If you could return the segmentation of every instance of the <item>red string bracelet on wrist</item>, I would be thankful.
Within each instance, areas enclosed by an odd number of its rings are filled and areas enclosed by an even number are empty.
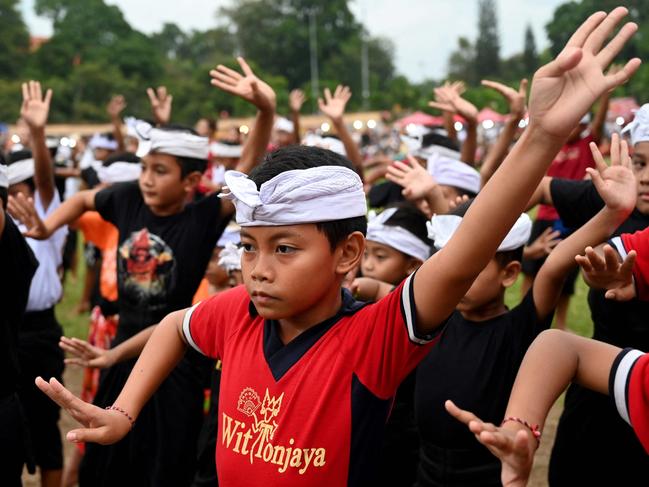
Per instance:
[[[511,416],[506,418],[502,421],[501,426],[502,426],[507,422],[512,421],[516,422],[524,426],[529,429],[539,444],[540,444],[541,436],[542,434],[539,428],[539,425],[531,425],[526,421],[520,418]]]
[[[128,419],[131,424],[131,428],[135,425],[135,421],[126,411],[119,407],[114,405],[104,408],[107,410],[113,410],[118,412],[125,416]]]

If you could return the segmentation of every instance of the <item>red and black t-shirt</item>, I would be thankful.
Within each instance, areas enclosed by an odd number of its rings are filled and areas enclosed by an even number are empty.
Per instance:
[[[615,360],[610,374],[609,385],[609,392],[621,417],[630,424],[647,453],[649,455],[649,355],[634,349],[628,348],[621,352]]]
[[[638,254],[633,269],[633,274],[635,282],[637,298],[644,301],[649,301],[649,227],[645,229],[631,234],[623,234],[615,238],[611,241],[623,259],[626,258],[627,254],[633,250]]]
[[[285,345],[279,340],[279,322],[260,318],[243,286],[214,296],[187,311],[183,324],[184,335],[192,346],[207,356],[221,359],[225,365],[222,372],[218,417],[217,468],[220,485],[231,486],[265,485],[352,486],[371,484],[380,450],[383,430],[398,385],[427,353],[438,335],[421,337],[415,333],[415,312],[411,276],[388,296],[375,304],[368,305],[354,301],[350,294],[343,290],[343,305],[335,316],[307,330]]]

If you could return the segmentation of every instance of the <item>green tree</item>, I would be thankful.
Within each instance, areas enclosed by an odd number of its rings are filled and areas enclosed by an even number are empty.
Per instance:
[[[539,66],[539,60],[534,33],[530,24],[528,24],[525,31],[524,50],[523,49],[522,59],[524,70],[528,73],[534,73]]]
[[[17,7],[18,0],[0,0],[0,20],[2,20],[2,28],[0,31],[0,77],[6,79],[14,79],[19,76],[29,49],[29,34],[20,12]]]
[[[448,77],[451,79],[461,80],[471,84],[475,83],[476,78],[475,61],[476,54],[474,46],[468,38],[459,36],[457,49],[451,53],[448,63]]]
[[[477,78],[479,79],[497,76],[500,74],[500,43],[497,18],[496,5],[494,0],[478,0],[478,37],[475,44],[475,69]]]

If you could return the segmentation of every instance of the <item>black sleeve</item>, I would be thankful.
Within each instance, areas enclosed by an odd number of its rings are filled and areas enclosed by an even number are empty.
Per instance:
[[[512,310],[513,317],[512,324],[515,329],[511,331],[520,337],[520,343],[524,348],[521,350],[525,351],[538,335],[543,331],[550,328],[553,320],[554,312],[549,313],[549,315],[543,319],[539,319],[533,297],[533,286],[532,286],[519,305]]]
[[[5,227],[0,237],[0,266],[2,276],[11,276],[11,285],[7,282],[6,291],[0,299],[4,313],[14,316],[20,316],[25,310],[32,278],[39,264],[27,242],[8,214],[5,214]]]
[[[581,227],[604,207],[604,202],[599,195],[591,181],[585,180],[581,180],[577,181],[573,180],[555,178],[551,181],[550,190],[554,206],[558,213],[564,225],[569,228],[574,229]]]
[[[130,183],[117,183],[98,192],[95,196],[95,207],[103,219],[113,224],[119,228],[119,223],[125,219],[127,213],[132,213],[136,205],[144,203],[137,183],[128,182]]]

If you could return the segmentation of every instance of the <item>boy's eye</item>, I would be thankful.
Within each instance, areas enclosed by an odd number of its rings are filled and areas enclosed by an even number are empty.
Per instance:
[[[281,245],[277,247],[277,252],[281,254],[285,254],[294,252],[296,249],[292,247],[285,245]]]
[[[253,251],[253,247],[252,244],[245,243],[241,243],[240,246],[246,253],[251,252]]]

